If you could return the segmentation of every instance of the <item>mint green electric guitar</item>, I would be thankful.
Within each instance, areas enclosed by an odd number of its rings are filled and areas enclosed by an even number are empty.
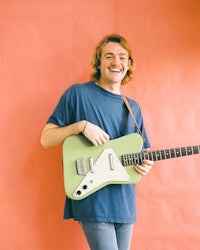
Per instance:
[[[100,189],[109,184],[128,184],[140,182],[141,176],[133,167],[136,164],[141,164],[144,158],[155,161],[191,155],[200,153],[200,145],[186,147],[176,148],[146,152],[141,152],[143,144],[143,140],[139,134],[134,133],[129,135],[124,136],[117,139],[111,140],[104,144],[97,147],[93,146],[84,136],[78,135],[69,136],[64,142],[63,149],[64,186],[67,196],[72,199],[76,200],[80,200],[90,195]]]

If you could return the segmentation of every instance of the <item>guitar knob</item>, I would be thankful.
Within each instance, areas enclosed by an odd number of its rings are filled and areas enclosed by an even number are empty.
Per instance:
[[[89,187],[86,185],[84,185],[83,188],[85,190]]]
[[[77,195],[81,195],[81,191],[79,189],[76,193]]]

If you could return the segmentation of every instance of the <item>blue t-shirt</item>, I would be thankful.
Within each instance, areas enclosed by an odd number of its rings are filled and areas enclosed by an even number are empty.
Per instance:
[[[54,111],[48,120],[48,123],[53,123],[60,126],[66,126],[82,120],[86,120],[100,127],[113,139],[132,133],[137,133],[134,123],[122,99],[122,95],[117,95],[107,91],[92,82],[88,82],[83,84],[75,84],[65,91],[58,103]],[[87,197],[81,200],[72,200],[66,197],[64,212],[64,218],[67,219],[72,218],[79,221],[122,223],[131,223],[136,221],[135,184],[110,184]],[[140,106],[133,100],[129,99],[129,103],[134,114],[137,122],[146,140],[145,141],[144,148],[151,147],[144,126]]]

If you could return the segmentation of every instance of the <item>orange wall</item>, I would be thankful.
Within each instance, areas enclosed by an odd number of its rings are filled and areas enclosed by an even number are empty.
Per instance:
[[[124,88],[124,92],[139,102],[143,110],[153,149],[199,144],[200,104],[199,100],[200,86],[200,5],[198,0],[153,0],[126,0],[122,1],[112,0],[75,0],[48,0],[44,1],[10,0],[0,0],[0,82],[1,86],[0,97],[1,110],[0,137],[0,179],[0,250],[46,250],[87,250],[87,245],[79,226],[73,221],[62,221],[64,195],[61,165],[61,147],[44,150],[39,143],[41,130],[63,91],[71,84],[88,80],[90,72],[90,61],[94,46],[106,34],[116,32],[125,36],[132,45],[137,65],[134,81]],[[132,250],[180,250],[193,250],[200,249],[199,209],[200,199],[200,157],[196,156],[157,162],[152,173],[138,184],[138,221],[134,230]]]

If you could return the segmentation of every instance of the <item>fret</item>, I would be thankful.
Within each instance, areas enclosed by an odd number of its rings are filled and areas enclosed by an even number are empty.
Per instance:
[[[180,157],[180,149],[179,148],[175,148],[176,157]]]
[[[191,147],[187,147],[187,155],[191,155],[192,154],[192,150]]]
[[[152,151],[148,153],[150,154],[148,155],[151,155],[150,160],[154,160],[153,156],[153,152]]]
[[[159,160],[163,159],[161,158],[161,154],[160,149],[158,152],[157,150],[158,154],[157,153],[158,160]]]
[[[165,150],[166,154],[166,159],[167,159],[171,158],[170,151],[171,150],[167,149]]]
[[[172,157],[170,149],[168,149],[169,151],[169,155],[171,160]]]
[[[174,149],[170,149],[171,157],[171,158],[175,158],[175,153]]]
[[[186,156],[187,155],[186,152],[187,152],[185,147],[183,148],[181,148],[182,154],[182,156]]]
[[[148,156],[148,160],[153,160],[152,152],[147,152]]]
[[[164,156],[165,158],[163,159],[167,159],[167,157],[166,150],[164,150]]]
[[[143,159],[145,159],[149,160],[149,153],[148,152],[144,152],[143,155]]]
[[[133,156],[134,155],[130,154],[129,159],[130,165],[134,164],[133,163]]]
[[[165,150],[161,150],[160,153],[161,151],[161,157],[162,159],[166,159],[165,156]]]
[[[193,149],[194,154],[196,154],[200,153],[200,146],[194,146]]]
[[[127,155],[125,154],[121,156],[122,165],[125,166],[127,166]]]
[[[141,164],[142,163],[144,158],[143,155],[144,155],[143,152],[141,152],[139,158],[139,164]]]
[[[131,153],[128,158],[129,165],[132,165],[133,163],[133,159]]]
[[[157,155],[155,152],[155,151],[152,152],[153,156],[153,160],[156,161],[158,160]]]
[[[134,157],[134,159],[133,163],[137,164],[141,164],[143,160],[143,154],[141,153],[137,153],[133,155],[137,157]]]

